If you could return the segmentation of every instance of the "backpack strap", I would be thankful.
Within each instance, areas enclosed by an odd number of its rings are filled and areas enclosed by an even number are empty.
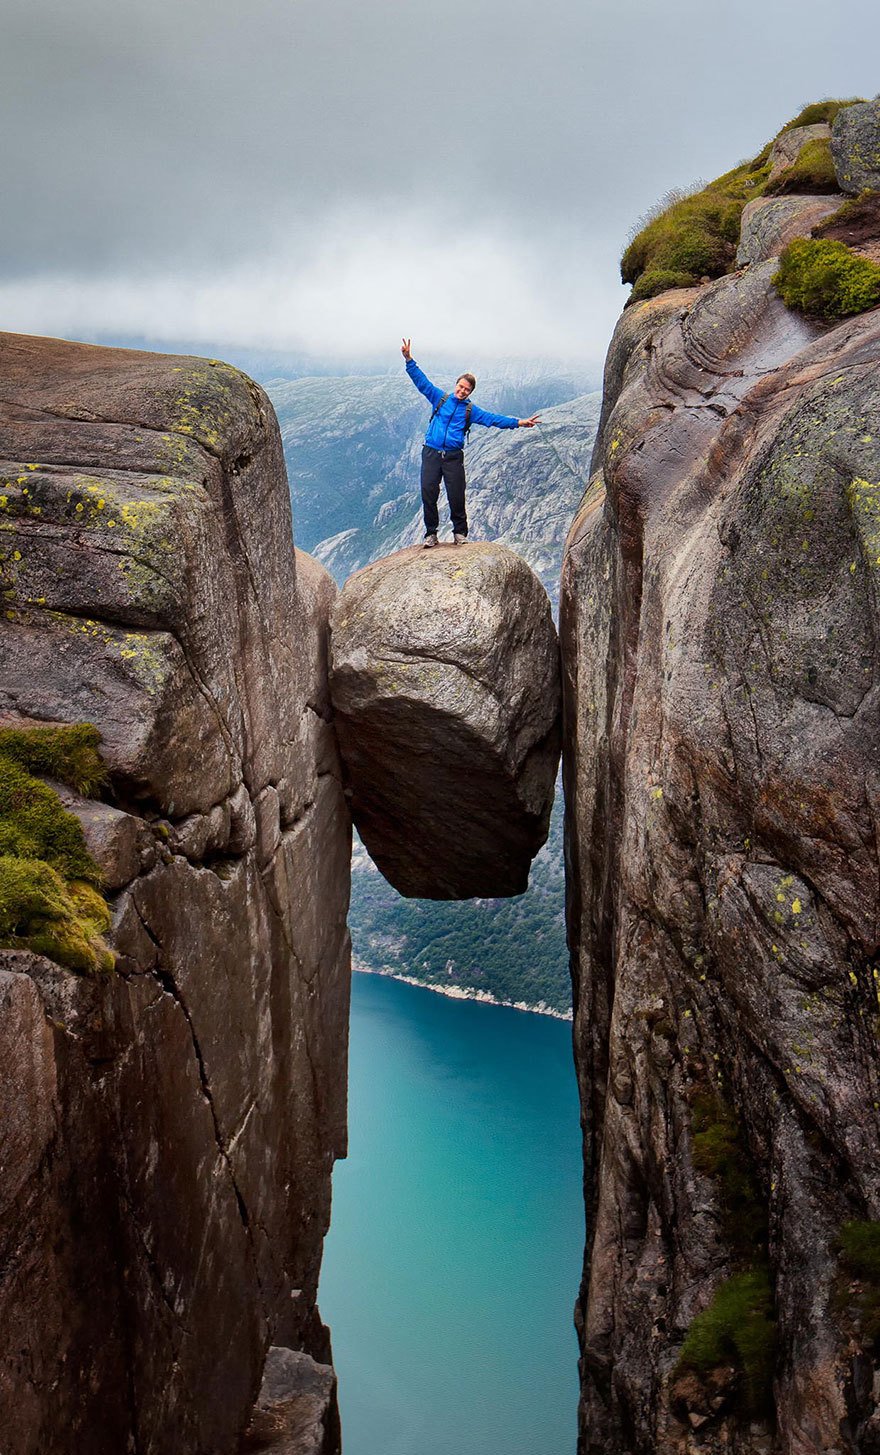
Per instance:
[[[464,435],[466,441],[471,427],[472,413],[472,406],[469,400],[466,405]],[[450,396],[448,391],[442,397],[433,410],[429,424],[432,422]]]
[[[433,410],[429,424],[432,422],[450,396],[449,392],[446,392],[441,398]]]

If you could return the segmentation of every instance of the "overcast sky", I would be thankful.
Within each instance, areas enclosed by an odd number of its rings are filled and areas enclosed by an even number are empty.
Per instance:
[[[411,333],[415,352],[600,358],[623,300],[616,264],[631,224],[667,189],[714,177],[753,152],[806,102],[826,96],[873,95],[880,89],[880,5],[871,0],[750,0],[717,6],[703,0],[447,0],[134,0],[3,0],[0,70],[3,185],[0,327],[68,336],[123,333],[376,358]]]

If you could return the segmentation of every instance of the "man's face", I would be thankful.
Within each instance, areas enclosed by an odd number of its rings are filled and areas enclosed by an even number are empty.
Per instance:
[[[456,399],[461,400],[467,399],[472,392],[472,387],[469,381],[462,377],[458,379],[453,392]]]

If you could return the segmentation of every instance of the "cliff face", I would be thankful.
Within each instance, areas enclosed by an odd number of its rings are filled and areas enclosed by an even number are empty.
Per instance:
[[[329,1349],[314,1303],[333,1158],[344,1151],[349,946],[346,925],[350,837],[327,698],[327,622],[335,587],[317,563],[292,551],[288,492],[277,426],[263,391],[223,364],[5,336],[0,346],[0,587],[0,710],[4,724],[94,722],[110,776],[101,802],[64,792],[102,869],[113,915],[114,971],[83,976],[23,949],[0,951],[3,1166],[0,1268],[0,1426],[7,1455],[186,1451],[214,1455],[237,1449],[271,1343],[323,1357]]]
[[[878,1058],[878,668],[880,556],[880,314],[875,310],[828,327],[788,310],[773,289],[773,228],[763,244],[751,232],[753,266],[695,288],[670,290],[626,310],[611,345],[592,482],[568,538],[561,599],[569,862],[569,922],[575,982],[575,1043],[584,1112],[590,1245],[579,1311],[583,1353],[582,1450],[874,1450],[877,1446],[876,1312],[880,1206],[880,1062]],[[803,201],[803,232],[817,221],[814,195]]]

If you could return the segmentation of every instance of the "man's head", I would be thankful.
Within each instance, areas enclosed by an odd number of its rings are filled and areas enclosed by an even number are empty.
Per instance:
[[[457,399],[462,400],[467,399],[476,387],[476,381],[475,376],[471,373],[467,372],[458,377],[454,390],[454,395]]]

